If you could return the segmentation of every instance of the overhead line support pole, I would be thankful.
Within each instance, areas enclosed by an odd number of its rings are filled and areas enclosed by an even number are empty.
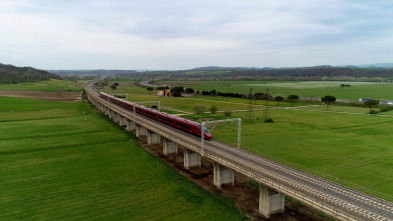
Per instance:
[[[202,122],[201,125],[201,154],[203,157],[204,153],[204,128],[205,122]]]

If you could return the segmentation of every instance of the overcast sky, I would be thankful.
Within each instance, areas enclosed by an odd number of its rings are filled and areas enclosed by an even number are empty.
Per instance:
[[[195,1],[179,0],[98,0],[91,1],[77,0],[0,0],[0,63],[21,66],[30,66],[43,69],[184,69],[205,66],[256,67],[275,67],[360,64],[393,62],[393,0],[223,0],[199,0]]]

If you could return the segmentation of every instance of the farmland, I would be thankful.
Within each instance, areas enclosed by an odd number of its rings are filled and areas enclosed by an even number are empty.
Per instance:
[[[228,217],[232,220],[243,219],[231,202],[217,195],[212,195],[201,188],[196,186],[139,148],[135,137],[123,131],[101,115],[94,112],[89,105],[81,103],[69,103],[0,97],[0,165],[1,219],[7,220],[16,219],[133,219],[137,220],[154,219],[214,219]],[[330,111],[326,111],[326,106],[305,104],[299,104],[292,109],[288,103],[281,104],[281,108],[277,108],[277,102],[268,102],[274,109],[269,110],[270,116],[275,120],[270,125],[263,122],[264,108],[265,101],[258,101],[251,119],[246,112],[235,112],[248,109],[248,99],[207,96],[195,96],[176,98],[150,96],[145,88],[122,85],[114,93],[128,93],[129,100],[137,102],[154,101],[160,100],[163,107],[175,113],[188,114],[184,116],[199,121],[228,118],[221,113],[193,115],[192,105],[217,106],[219,111],[232,110],[232,118],[242,117],[242,148],[294,167],[364,191],[379,196],[379,192],[391,197],[393,193],[393,149],[390,145],[393,141],[391,112],[383,113],[391,116],[365,115],[369,108],[363,107],[337,106],[331,105]],[[210,129],[214,138],[224,142],[235,143],[236,131],[234,127]],[[43,87],[53,91],[61,82],[51,81],[46,83],[38,82]]]
[[[48,81],[43,81],[30,83],[28,82],[24,83],[12,84],[1,84],[0,82],[0,90],[4,91],[5,90],[13,90],[13,91],[17,90],[22,91],[20,90],[27,91],[55,91],[60,89],[64,91],[81,91],[83,88],[83,84],[80,83],[78,84],[72,81],[59,80],[55,79],[52,79]]]
[[[136,138],[118,127],[102,115],[93,111],[90,105],[83,103],[70,103],[34,100],[21,98],[0,97],[0,204],[0,220],[60,220],[64,219],[79,220],[94,220],[98,219],[113,220],[206,220],[240,220],[244,218],[234,207],[232,202],[216,194],[212,194],[192,183],[139,147]]]
[[[393,196],[393,149],[390,145],[393,141],[393,136],[390,132],[393,128],[393,117],[377,116],[362,114],[347,114],[322,111],[309,111],[290,109],[276,109],[270,111],[270,116],[274,119],[274,123],[263,123],[263,111],[254,112],[255,119],[249,120],[246,113],[234,113],[233,117],[242,117],[242,148],[247,150],[297,168],[355,188],[355,184]],[[211,131],[214,138],[234,145],[237,131],[235,127],[220,128]],[[200,116],[208,119],[210,115]]]
[[[268,89],[271,94],[277,96],[287,96],[291,94],[296,94],[302,97],[311,97],[320,98],[326,95],[332,95],[341,99],[352,99],[357,100],[360,98],[393,99],[393,95],[391,91],[393,84],[391,83],[369,82],[346,82],[334,81],[335,82],[328,81],[308,81],[304,82],[298,81],[287,82],[267,81],[187,81],[188,85],[183,86],[201,90],[210,90],[215,89],[220,92],[249,93],[251,87],[254,92],[259,92],[264,93]],[[174,83],[178,85],[182,83],[175,81],[168,81],[159,83],[170,85]],[[341,88],[340,84],[349,84],[350,88]]]
[[[217,106],[219,110],[233,110],[232,117],[242,117],[242,147],[247,150],[300,169],[375,195],[380,195],[372,191],[380,192],[392,200],[393,192],[393,149],[390,145],[393,141],[393,136],[389,131],[393,130],[391,112],[385,112],[381,115],[367,115],[368,108],[364,107],[339,106],[331,105],[330,111],[326,111],[326,106],[309,104],[293,108],[286,107],[270,109],[269,114],[274,119],[274,123],[270,124],[263,123],[264,110],[255,110],[253,119],[249,119],[247,112],[234,112],[238,110],[247,110],[248,100],[237,98],[226,98],[210,96],[195,96],[180,98],[173,98],[148,96],[145,88],[123,86],[117,89],[122,92],[130,92],[129,100],[134,101],[160,100],[165,99],[164,106],[170,106],[182,111],[190,112],[191,106],[196,103],[208,107],[213,104]],[[216,139],[235,145],[236,135],[235,126],[225,128],[217,128],[211,132]],[[220,119],[225,119],[223,113],[211,114],[206,113],[201,115],[186,115],[185,117],[198,121]],[[378,93],[386,97],[388,93],[384,92],[390,84],[368,83],[358,83],[359,87],[364,90],[371,86],[382,85]],[[303,88],[310,90],[317,91],[319,87],[323,87],[323,82],[316,87]],[[254,105],[254,109],[263,108],[264,101],[259,101],[258,105]],[[341,91],[339,84],[335,83],[335,90]],[[295,94],[302,88],[292,87]],[[332,83],[328,83],[325,88],[333,88]],[[354,83],[349,90],[343,92],[348,92],[356,87]],[[214,88],[205,86],[205,90],[211,90]],[[277,106],[274,102],[269,102],[268,105]],[[192,85],[194,89],[199,85]],[[289,90],[287,94],[293,94]],[[228,102],[233,104],[227,106]],[[132,94],[135,89],[136,93]]]

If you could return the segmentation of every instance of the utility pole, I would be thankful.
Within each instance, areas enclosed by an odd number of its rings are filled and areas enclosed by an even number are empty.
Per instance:
[[[249,98],[248,113],[248,118],[251,119],[254,117],[253,112],[253,89],[254,88],[250,87]]]
[[[270,99],[269,89],[267,88],[265,92],[265,97],[264,95],[265,100],[264,111],[264,118],[265,120],[269,118],[270,118],[270,113],[268,109],[268,99]]]
[[[241,149],[241,118],[232,118],[234,119],[230,119],[211,121],[205,121],[201,123],[201,154],[203,157],[204,153],[205,140],[204,137],[204,130],[205,126],[219,123],[230,122],[238,122],[236,123],[237,129],[237,148]]]

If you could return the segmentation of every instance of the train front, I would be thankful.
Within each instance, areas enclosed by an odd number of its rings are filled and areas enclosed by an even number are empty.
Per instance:
[[[213,139],[212,138],[212,136],[208,129],[205,127],[201,128],[202,127],[199,123],[199,127],[202,129],[200,130],[203,130],[204,135],[204,139],[207,140]]]

